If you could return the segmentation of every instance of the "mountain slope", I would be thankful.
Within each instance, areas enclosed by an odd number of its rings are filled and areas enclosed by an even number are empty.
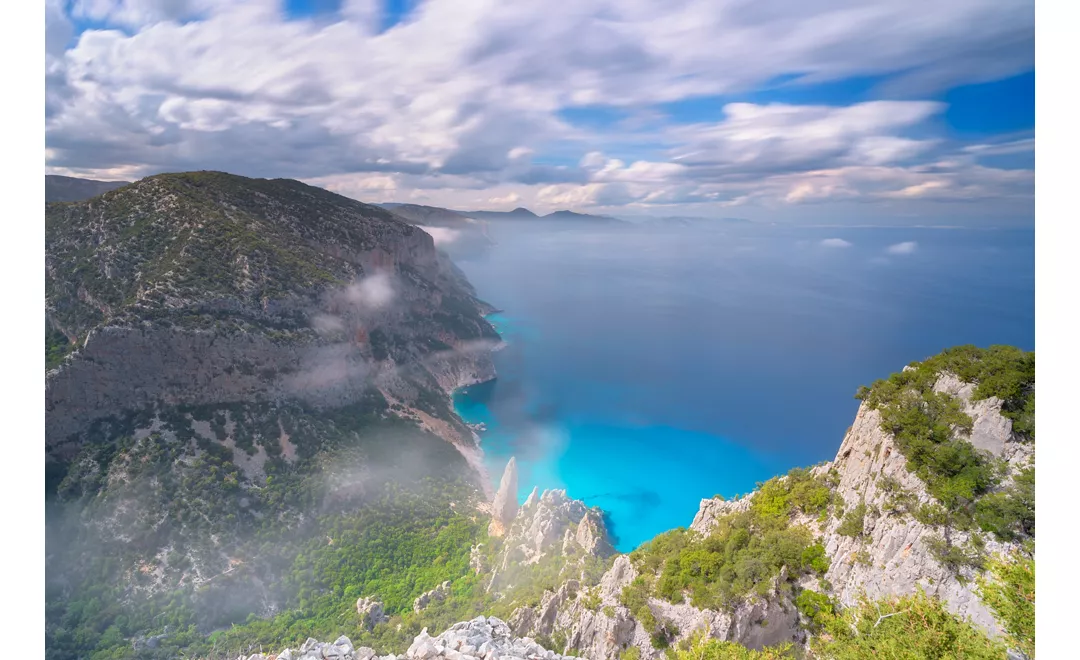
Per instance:
[[[127,185],[128,181],[102,181],[55,175],[45,175],[45,203],[56,202],[72,202],[85,200],[111,190]]]
[[[458,270],[436,251],[431,236],[385,211],[291,180],[258,180],[211,172],[153,176],[86,202],[46,207],[46,322],[77,350],[46,378],[47,448],[76,441],[70,436],[96,419],[163,398],[175,403],[202,404],[221,401],[268,401],[295,396],[319,406],[356,400],[378,378],[383,393],[408,404],[420,389],[440,392],[493,374],[482,345],[499,337],[481,315],[488,308],[478,301]],[[472,438],[460,425],[452,432],[461,439]]]
[[[473,434],[453,412],[448,394],[456,387],[494,377],[489,354],[499,337],[483,316],[489,309],[426,233],[386,211],[294,181],[251,179],[215,172],[156,175],[86,201],[46,206],[46,651],[51,660],[84,658],[96,652],[112,657],[172,657],[215,630],[302,604],[311,592],[331,585],[328,565],[369,566],[365,580],[350,574],[355,584],[397,585],[386,606],[396,614],[419,594],[466,569],[469,544],[480,532],[476,509],[487,485]],[[391,543],[411,550],[391,558],[371,551]]]

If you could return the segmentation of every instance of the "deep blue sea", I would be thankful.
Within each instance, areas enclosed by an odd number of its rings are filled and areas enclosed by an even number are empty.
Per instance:
[[[488,425],[481,437],[492,479],[497,481],[509,456],[517,456],[521,501],[534,488],[565,488],[570,496],[607,510],[618,549],[626,551],[664,530],[690,524],[702,498],[749,492],[757,482],[794,468],[832,459],[857,409],[856,388],[953,345],[1004,343],[1034,350],[1034,230],[743,227],[737,226],[543,230],[494,226],[497,246],[484,256],[459,263],[483,299],[504,311],[491,318],[509,345],[495,356],[498,380],[459,392],[454,402],[463,418]]]

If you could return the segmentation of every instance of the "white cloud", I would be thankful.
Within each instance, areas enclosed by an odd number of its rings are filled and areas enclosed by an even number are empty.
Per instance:
[[[917,159],[932,160],[942,144],[910,133],[944,109],[938,102],[876,101],[844,107],[736,104],[716,108],[716,120],[674,127],[651,104],[743,91],[793,74],[816,82],[904,71],[907,90],[1009,75],[1033,67],[1033,8],[1030,0],[867,2],[855,6],[826,0],[783,4],[764,10],[753,0],[676,0],[669,2],[585,0],[557,13],[540,0],[493,4],[484,0],[427,0],[392,30],[376,33],[383,9],[377,0],[344,0],[339,13],[319,20],[286,20],[280,0],[78,0],[72,14],[125,29],[86,31],[68,51],[72,26],[59,0],[46,3],[46,164],[48,171],[94,176],[122,172],[125,179],[159,171],[217,168],[255,176],[288,176],[332,183],[337,191],[371,201],[416,200],[476,209],[513,196],[523,205],[811,204],[847,199],[888,203],[983,198],[1003,192],[1020,200],[1032,185],[1020,176],[974,165],[975,157],[1018,147],[993,144],[962,151],[951,170],[919,172]],[[631,115],[615,133],[570,126],[558,111],[582,102],[623,105]],[[547,165],[553,149],[568,165]]]
[[[831,248],[846,248],[850,247],[854,244],[844,239],[836,238],[828,238],[820,241],[819,245]]]
[[[917,242],[913,241],[905,241],[889,246],[886,251],[887,253],[895,255],[905,255],[913,253],[917,248]]]
[[[494,206],[502,206],[514,204],[521,200],[521,197],[518,193],[512,192],[503,196],[494,196],[487,199],[488,203]]]

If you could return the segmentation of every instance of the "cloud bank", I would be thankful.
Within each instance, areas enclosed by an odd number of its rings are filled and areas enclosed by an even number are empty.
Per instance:
[[[1004,136],[972,144],[947,140],[940,128],[947,107],[935,99],[949,87],[995,80],[1034,68],[1034,13],[1031,1],[884,2],[708,0],[584,0],[556,11],[540,0],[493,4],[484,0],[427,0],[385,31],[383,4],[372,0],[344,0],[338,10],[293,17],[278,0],[48,0],[46,4],[46,170],[53,173],[129,179],[161,171],[219,169],[252,176],[299,178],[366,201],[407,201],[474,209],[513,204],[548,211],[564,207],[668,213],[674,208],[715,212],[735,205],[767,212],[825,204],[874,204],[877,213],[899,213],[957,202],[1013,211],[1033,204],[1033,170],[992,167],[987,159],[1033,150],[1030,136]],[[804,90],[868,77],[881,79],[870,100],[841,104],[824,100],[745,100],[761,89]]]

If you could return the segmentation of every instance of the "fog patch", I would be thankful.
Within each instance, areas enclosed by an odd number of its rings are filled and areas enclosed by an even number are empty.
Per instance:
[[[428,226],[417,225],[419,228],[429,234],[433,239],[435,246],[439,247],[448,245],[457,241],[461,233],[460,231],[452,228]],[[468,220],[475,222],[473,219]]]

